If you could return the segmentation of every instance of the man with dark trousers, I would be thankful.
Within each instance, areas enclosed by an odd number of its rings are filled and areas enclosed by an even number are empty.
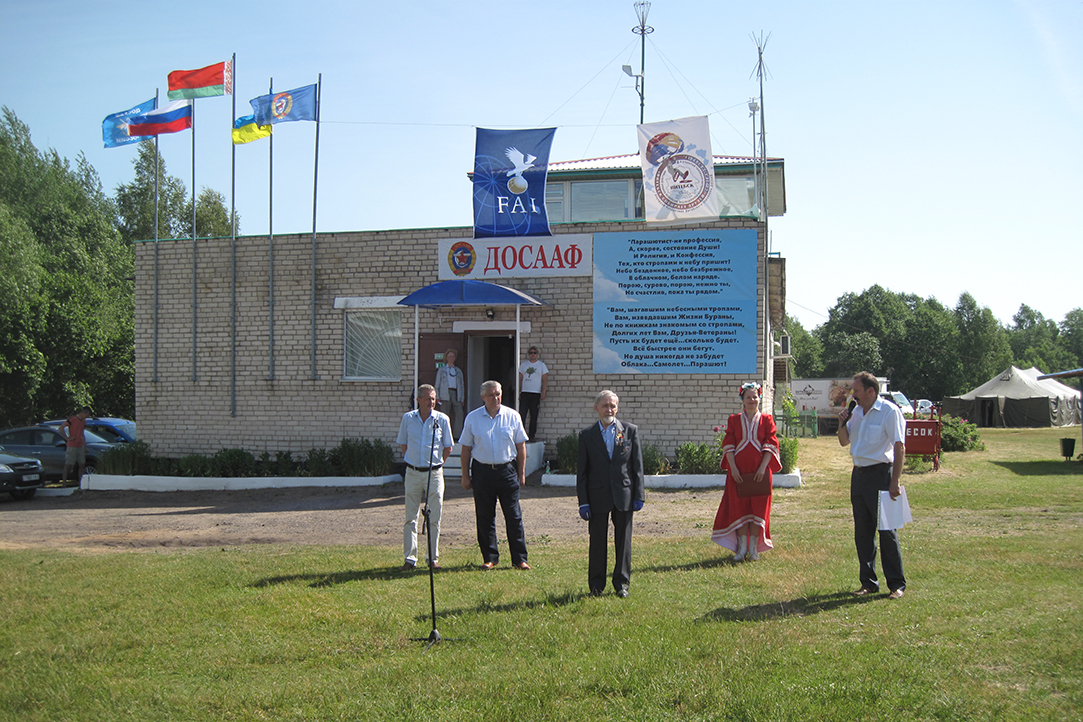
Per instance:
[[[482,570],[491,570],[499,563],[499,553],[495,522],[496,505],[499,501],[505,520],[507,539],[513,567],[530,571],[520,503],[520,488],[526,484],[525,472],[527,435],[518,412],[501,404],[502,388],[499,382],[490,380],[481,384],[481,398],[485,405],[470,412],[465,418],[460,439],[461,451],[462,487],[473,492],[479,545],[483,558]]]
[[[610,516],[614,527],[615,560],[612,581],[617,597],[628,597],[631,567],[630,553],[633,523],[633,513],[642,509],[645,493],[642,453],[637,426],[616,420],[619,403],[617,395],[608,389],[596,395],[594,406],[600,420],[578,434],[577,490],[580,517],[588,522],[589,540],[588,585],[592,595],[600,596],[606,587],[608,533]]]
[[[842,446],[849,446],[853,462],[851,481],[851,499],[861,587],[853,593],[860,597],[879,592],[879,584],[875,570],[878,533],[881,550],[881,561],[890,599],[900,599],[904,594],[906,584],[897,529],[878,530],[879,493],[886,490],[894,501],[901,493],[900,480],[905,458],[905,420],[898,406],[879,397],[879,381],[867,371],[854,375],[851,410],[843,410],[839,416],[838,440]]]

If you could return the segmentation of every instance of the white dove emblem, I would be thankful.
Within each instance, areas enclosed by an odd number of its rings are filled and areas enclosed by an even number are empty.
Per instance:
[[[506,157],[513,163],[514,168],[506,173],[507,177],[517,176],[521,177],[522,173],[534,166],[533,161],[536,160],[536,156],[528,154],[525,155],[515,147],[510,147],[505,150]]]

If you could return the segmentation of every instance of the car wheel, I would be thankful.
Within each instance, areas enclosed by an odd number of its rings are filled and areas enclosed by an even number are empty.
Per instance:
[[[16,490],[10,492],[13,498],[17,500],[26,500],[32,498],[36,492],[36,488]]]
[[[88,459],[86,464],[84,468],[84,474],[88,475],[92,475],[96,474],[96,460]]]

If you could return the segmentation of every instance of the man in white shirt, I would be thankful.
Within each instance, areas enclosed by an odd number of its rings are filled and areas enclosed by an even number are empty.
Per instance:
[[[427,555],[429,564],[435,569],[439,569],[439,538],[444,480],[442,467],[452,450],[454,443],[448,415],[434,410],[436,395],[434,387],[426,384],[419,387],[416,394],[418,409],[403,414],[397,438],[407,466],[404,480],[405,518],[403,541],[405,562],[402,570],[413,570],[418,559],[417,538],[417,525],[422,500],[428,489],[427,506],[429,510],[428,535],[431,544]]]
[[[905,458],[905,419],[897,406],[879,396],[879,381],[869,372],[860,372],[853,379],[853,401],[857,403],[852,412],[845,410],[839,415],[838,440],[843,447],[849,445],[854,464],[851,477],[851,499],[855,531],[855,540],[859,561],[861,586],[854,594],[861,597],[879,591],[875,565],[880,491],[888,491],[893,500],[900,495],[900,480]],[[902,598],[906,585],[897,530],[879,530],[881,563],[891,599]]]
[[[501,404],[502,388],[497,381],[485,381],[480,388],[484,405],[467,414],[460,439],[463,489],[473,490],[477,525],[478,542],[483,556],[482,569],[493,569],[499,561],[495,521],[496,504],[499,500],[505,520],[507,537],[513,567],[529,571],[519,495],[520,487],[525,486],[526,441],[527,437],[520,415],[515,410]]]
[[[518,369],[520,388],[520,414],[524,420],[530,415],[529,429],[528,434],[531,441],[536,440],[537,424],[541,401],[545,400],[548,386],[548,369],[544,362],[540,361],[537,347],[531,346],[528,351],[528,360],[523,362]]]

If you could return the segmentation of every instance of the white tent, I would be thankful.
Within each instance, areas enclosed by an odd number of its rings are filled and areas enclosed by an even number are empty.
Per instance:
[[[948,414],[965,418],[983,427],[1041,427],[1079,425],[1081,418],[1080,392],[1052,379],[1038,380],[1042,372],[1035,368],[1024,370],[1012,366],[967,394],[944,399],[942,410]]]

